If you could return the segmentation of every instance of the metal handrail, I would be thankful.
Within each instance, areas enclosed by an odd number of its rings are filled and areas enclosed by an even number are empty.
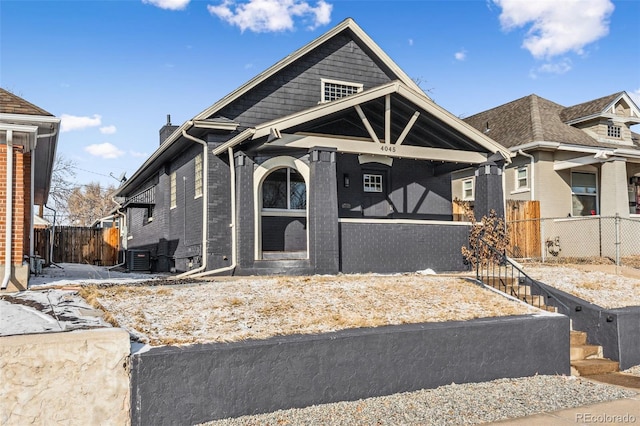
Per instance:
[[[540,309],[544,306],[553,306],[563,313],[568,314],[570,309],[537,281],[529,276],[508,257],[505,253],[498,250],[479,236],[476,246],[476,279],[481,282]],[[481,249],[481,244],[488,249],[489,253]],[[527,292],[526,286],[530,287]]]

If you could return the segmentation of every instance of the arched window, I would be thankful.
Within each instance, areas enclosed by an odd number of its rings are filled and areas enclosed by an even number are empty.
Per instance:
[[[262,188],[262,208],[267,209],[306,210],[306,185],[301,174],[294,169],[287,167],[278,169],[272,172],[265,178]]]

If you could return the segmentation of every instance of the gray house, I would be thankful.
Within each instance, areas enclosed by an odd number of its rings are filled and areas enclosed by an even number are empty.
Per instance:
[[[428,268],[440,271],[465,269],[459,248],[467,242],[469,223],[453,222],[451,172],[471,167],[477,170],[475,207],[477,215],[492,208],[502,211],[502,165],[509,157],[509,151],[434,103],[351,19],[347,19],[315,40],[291,54],[177,128],[169,122],[160,131],[161,145],[118,191],[126,221],[124,238],[130,251],[149,250],[155,271],[185,271],[189,273],[292,274],[413,271]]]

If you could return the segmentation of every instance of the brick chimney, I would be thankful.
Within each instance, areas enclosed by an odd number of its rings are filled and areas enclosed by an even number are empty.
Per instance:
[[[171,124],[171,119],[170,114],[167,114],[167,121],[165,125],[160,129],[159,134],[159,141],[160,145],[180,126],[175,126]]]

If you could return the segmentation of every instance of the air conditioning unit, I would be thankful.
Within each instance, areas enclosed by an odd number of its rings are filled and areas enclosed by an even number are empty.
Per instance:
[[[151,267],[150,256],[150,250],[128,250],[126,258],[127,269],[131,272],[133,271],[140,272],[150,271]]]

